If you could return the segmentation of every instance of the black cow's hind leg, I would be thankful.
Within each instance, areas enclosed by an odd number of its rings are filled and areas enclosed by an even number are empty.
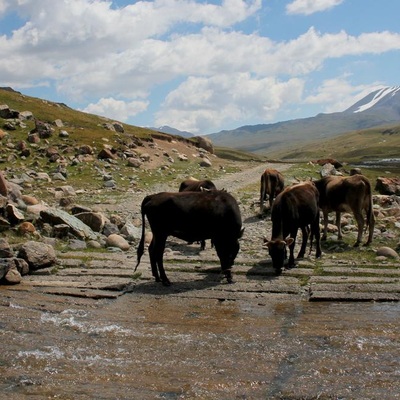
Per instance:
[[[161,281],[164,286],[169,286],[172,284],[171,283],[167,277],[164,267],[163,262],[163,258],[165,247],[167,237],[158,237],[157,240],[155,248],[154,248],[156,263],[158,267],[159,277],[158,281],[162,280]]]
[[[160,279],[158,271],[156,253],[156,249],[155,238],[153,235],[153,238],[149,246],[149,253],[151,266],[152,274],[155,279],[156,282],[160,282]]]

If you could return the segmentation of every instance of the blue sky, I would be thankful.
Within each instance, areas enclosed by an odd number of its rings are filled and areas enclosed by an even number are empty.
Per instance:
[[[398,86],[400,65],[400,2],[392,0],[207,0],[104,1],[100,0],[0,0],[0,86],[9,86],[25,94],[64,103],[74,108],[135,125],[159,127],[165,125],[197,134],[206,134],[241,126],[275,122],[313,116],[322,112],[343,111],[368,93],[383,86]]]

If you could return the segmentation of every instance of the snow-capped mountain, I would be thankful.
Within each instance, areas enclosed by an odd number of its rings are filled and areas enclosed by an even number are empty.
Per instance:
[[[314,117],[285,121],[272,124],[264,124],[240,127],[234,130],[226,130],[208,135],[215,145],[235,148],[263,154],[273,150],[283,149],[288,145],[292,146],[297,144],[302,145],[312,140],[327,138],[351,131],[371,128],[388,124],[400,123],[400,86],[382,88],[369,94],[343,112],[327,114],[319,114]]]
[[[365,112],[369,110],[375,111],[384,107],[391,109],[393,109],[398,112],[400,104],[400,86],[396,86],[392,87],[386,87],[373,92],[368,95],[356,103],[344,112],[349,112],[358,113]]]

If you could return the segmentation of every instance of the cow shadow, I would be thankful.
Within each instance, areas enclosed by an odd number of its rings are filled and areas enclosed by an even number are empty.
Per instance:
[[[209,269],[206,271],[201,271],[202,279],[174,280],[174,275],[173,271],[168,271],[168,276],[171,282],[171,286],[164,286],[161,282],[157,282],[153,279],[146,281],[140,281],[139,283],[131,285],[128,291],[130,293],[163,296],[165,296],[190,292],[206,290],[221,285],[230,285],[220,272],[220,268],[216,269]]]
[[[243,220],[243,223],[250,224],[257,223],[261,222],[259,221],[266,218],[261,215],[257,215],[259,214],[251,216]]]
[[[280,274],[277,274],[275,270],[272,265],[272,259],[267,259],[258,262],[250,267],[246,272],[246,278],[250,280],[255,280],[264,281],[273,280],[279,278]]]

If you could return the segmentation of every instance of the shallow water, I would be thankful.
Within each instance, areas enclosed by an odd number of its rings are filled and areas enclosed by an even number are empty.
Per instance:
[[[140,295],[131,293],[112,301],[87,301],[47,296],[37,298],[26,295],[2,297],[0,331],[2,350],[0,357],[0,397],[10,399],[32,398],[83,399],[382,399],[400,399],[400,305],[396,303],[313,303],[293,300],[286,297],[272,297],[268,303],[259,304],[255,301],[221,301],[209,299],[188,299],[181,297]]]

